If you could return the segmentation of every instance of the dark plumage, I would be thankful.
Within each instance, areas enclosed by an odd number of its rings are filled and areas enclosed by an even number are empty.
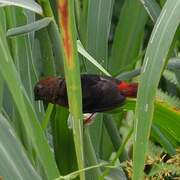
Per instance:
[[[110,77],[104,76],[85,74],[81,76],[82,95],[83,111],[85,113],[91,113],[107,111],[117,107],[123,105],[126,95],[130,96],[131,97],[135,97],[137,92],[137,84],[133,83],[132,84],[128,84],[124,82]],[[35,100],[42,100],[46,102],[51,102],[51,103],[60,105],[68,108],[68,103],[66,87],[65,79],[60,77],[50,77],[45,79],[38,82],[34,88]]]

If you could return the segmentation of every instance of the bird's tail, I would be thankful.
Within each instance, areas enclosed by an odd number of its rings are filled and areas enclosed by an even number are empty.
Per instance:
[[[123,94],[127,97],[137,98],[136,97],[137,95],[138,83],[129,83],[122,81],[118,84],[118,88],[122,94]]]

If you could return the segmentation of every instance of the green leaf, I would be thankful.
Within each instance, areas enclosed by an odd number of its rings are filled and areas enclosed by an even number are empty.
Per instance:
[[[170,154],[174,154],[175,153],[175,149],[180,141],[179,137],[180,137],[179,129],[180,127],[180,114],[178,111],[174,110],[175,106],[171,106],[176,104],[169,104],[169,102],[167,101],[162,101],[164,100],[158,98],[156,101],[152,128],[151,131],[151,135],[156,141],[160,143],[165,150],[166,151]],[[129,110],[133,110],[135,109],[136,101],[132,99],[128,99],[123,107],[118,108],[113,111],[107,112],[108,114],[117,113],[123,110],[127,111]]]
[[[33,86],[37,80],[37,77],[36,70],[33,65],[33,59],[32,54],[31,41],[29,36],[24,36],[22,37],[14,38],[9,40],[11,54],[13,58],[15,64],[20,76],[24,86],[26,90],[29,95],[31,100],[35,99],[34,98],[33,91]],[[9,7],[5,9],[7,10],[6,11],[8,28],[11,27],[15,27],[19,25],[21,23],[26,23],[26,12],[24,12],[24,10],[20,8]],[[22,50],[23,48],[23,52]]]
[[[79,40],[77,42],[78,52],[82,55],[89,61],[98,69],[106,75],[108,76],[112,76],[105,70],[107,69],[104,69],[102,65],[98,63],[98,61],[93,58],[84,48]]]
[[[158,128],[158,126],[153,124],[152,127],[152,134],[151,132],[152,136],[156,139],[155,140],[161,144],[167,152],[167,153],[172,154],[172,155],[176,153],[175,149],[172,144],[171,141],[168,140],[166,136],[167,135],[164,135],[162,131]]]
[[[117,79],[124,80],[129,80],[139,75],[141,70],[142,69],[134,69],[136,70],[129,71],[122,73],[116,77]]]
[[[54,18],[47,17],[42,19],[29,24],[22,26],[10,29],[7,32],[7,36],[11,37],[19,35],[23,35],[29,33],[40,30],[41,29],[48,26],[50,22],[51,23],[53,19]]]
[[[141,180],[143,177],[143,172],[145,159],[148,143],[153,116],[154,108],[154,103],[156,91],[165,63],[166,57],[177,28],[179,24],[180,20],[180,0],[168,0],[165,5],[156,23],[149,41],[145,58],[143,68],[140,79],[136,109],[135,132],[133,155],[133,180]]]
[[[59,22],[60,30],[62,37],[63,38],[59,39],[62,45],[63,53],[63,58],[65,74],[66,83],[67,91],[68,98],[69,110],[71,114],[73,134],[74,141],[77,159],[79,169],[83,169],[84,167],[84,163],[83,142],[83,131],[82,110],[82,98],[81,85],[80,72],[78,55],[77,48],[77,43],[76,39],[77,37],[75,24],[74,13],[74,2],[70,0],[66,0],[68,1],[58,1],[57,6],[58,6]],[[83,171],[80,174],[80,179],[83,180],[85,179],[85,175]],[[62,12],[66,12],[67,13],[62,13]]]
[[[89,129],[90,128],[86,127],[84,129],[84,150],[86,157],[86,162],[87,166],[93,166],[98,165],[98,162],[96,153],[93,146],[89,131]],[[101,172],[100,168],[97,168],[93,169],[88,172],[87,173],[87,177],[89,176],[91,178],[96,179],[96,178],[101,176]]]
[[[98,63],[105,68],[107,67],[108,61],[108,40],[111,22],[112,11],[113,9],[114,0],[98,0],[100,1],[94,0],[90,0],[88,6],[87,25],[87,36],[86,43],[85,47],[89,54],[91,54],[96,60],[97,58]],[[91,63],[87,63],[87,72],[92,73],[100,73],[97,70]]]
[[[120,135],[117,127],[115,122],[113,122],[113,120],[111,116],[106,115],[105,117],[104,115],[103,121],[108,133],[108,134],[110,137],[115,150],[116,151],[118,151],[119,148],[122,144],[122,139]],[[128,153],[127,155],[126,151],[123,151],[123,152],[120,157],[119,157],[121,161],[124,161],[128,159]]]
[[[115,75],[124,70],[131,70],[135,63],[136,63],[137,59],[141,46],[145,24],[147,20],[147,14],[143,6],[140,2],[139,0],[126,0],[123,5],[119,19],[118,25],[117,25],[114,39],[112,47],[111,55],[109,63],[109,70],[111,74]]]
[[[48,124],[50,120],[50,119],[54,106],[53,104],[49,103],[47,108],[46,111],[45,116],[42,122],[42,129],[45,131],[48,126]]]
[[[45,172],[47,177],[50,179],[57,177],[59,173],[54,160],[48,144],[46,140],[42,130],[37,120],[37,117],[30,101],[28,96],[27,95],[16,69],[9,51],[9,48],[6,41],[5,36],[2,32],[1,27],[0,29],[0,61],[1,65],[0,67],[0,71],[10,91],[16,107],[19,113],[20,117],[21,123],[24,129],[23,130],[24,134],[27,134],[29,140],[28,142],[32,141],[32,145],[39,160]]]
[[[54,148],[55,156],[56,161],[62,175],[67,174],[76,170],[77,170],[77,165],[76,154],[74,145],[73,140],[73,134],[72,129],[69,129],[67,120],[69,115],[69,111],[66,109],[62,107],[56,107],[54,108],[53,117],[51,123],[53,139]]]
[[[168,106],[163,103],[157,103],[159,104],[154,107],[156,107],[155,111],[155,115],[158,114],[156,115],[158,116],[154,116],[154,121],[158,126],[163,128],[167,130],[179,143],[180,141],[180,130],[179,132],[180,126],[180,112],[174,108],[175,109],[170,109]]]
[[[150,17],[154,23],[156,22],[158,18],[161,11],[161,9],[159,5],[156,1],[157,0],[141,0],[142,3]]]
[[[0,166],[0,174],[3,179],[14,180],[22,180],[27,179],[25,180],[30,180],[35,179],[33,180],[38,180],[42,179],[40,177],[35,170],[31,163],[27,157],[23,147],[12,128],[6,119],[0,114],[0,157],[1,161]]]
[[[41,69],[39,69],[39,73],[40,71],[45,77],[50,76],[55,76],[57,74],[56,71],[56,67],[54,53],[53,48],[52,46],[50,37],[47,29],[46,28],[44,29],[39,30],[41,31],[36,32],[36,36],[39,41],[38,40],[39,44],[40,47],[34,51],[39,51],[41,55],[40,57],[37,57],[36,61],[40,63],[41,63]],[[44,43],[45,42],[47,43]]]
[[[33,11],[39,14],[42,14],[42,10],[41,6],[32,0],[25,0],[27,1],[21,0],[0,0],[0,4],[1,3],[4,5],[10,6],[9,5],[13,6],[17,6],[28,9],[29,10]]]

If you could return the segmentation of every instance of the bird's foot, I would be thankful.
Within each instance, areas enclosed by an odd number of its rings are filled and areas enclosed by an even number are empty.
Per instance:
[[[96,113],[91,113],[93,114],[84,114],[84,119],[83,117],[84,122],[83,120],[84,125],[87,125],[85,126],[92,124],[93,122],[93,120],[96,115]]]

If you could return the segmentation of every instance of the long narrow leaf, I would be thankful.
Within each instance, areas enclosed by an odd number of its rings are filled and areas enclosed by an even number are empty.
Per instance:
[[[31,163],[27,157],[25,151],[22,150],[24,149],[19,141],[16,136],[12,128],[6,119],[0,114],[0,157],[1,161],[0,166],[0,175],[1,175],[3,179],[14,180],[22,180],[24,179],[28,180],[35,179],[33,180],[38,180],[42,179],[40,177],[34,169]]]
[[[111,19],[114,1],[115,0],[98,0],[100,1],[94,0],[90,0],[88,6],[87,25],[87,37],[86,46],[85,46],[87,50],[94,58],[98,60],[98,63],[102,65],[105,69],[107,67],[108,53],[108,40],[110,28]],[[87,71],[91,73],[97,73],[98,71],[92,65],[92,64],[87,63],[88,68]]]
[[[148,139],[150,134],[150,130],[152,122],[154,109],[154,101],[156,92],[162,71],[165,64],[165,60],[172,41],[180,20],[180,0],[168,0],[163,8],[162,12],[158,19],[153,31],[148,45],[143,68],[140,80],[138,95],[136,110],[135,131],[134,145],[133,158],[133,180],[139,180],[143,179],[143,172],[145,159],[148,143]]]
[[[22,7],[28,9],[37,13],[42,14],[42,10],[41,6],[32,0],[25,0],[27,1],[21,0],[0,0],[0,4],[1,3],[5,5],[10,5]]]
[[[45,18],[44,18],[40,20],[33,22],[33,23],[18,27],[17,28],[9,29],[7,33],[7,36],[11,36],[11,37],[13,36],[22,35],[35,31],[37,31],[49,25],[49,23],[54,19],[47,17]]]
[[[146,10],[153,22],[157,22],[155,21],[157,20],[159,15],[161,11],[161,9],[158,3],[154,0],[141,0],[142,3]]]
[[[77,51],[76,34],[74,15],[74,2],[70,0],[59,0],[57,4],[58,8],[59,17],[60,19],[59,23],[62,36],[62,40],[61,41],[64,49],[63,50],[63,58],[64,62],[65,76],[67,88],[68,99],[69,107],[72,119],[73,134],[76,152],[78,165],[79,169],[83,169],[84,167],[83,141],[83,130],[82,125],[83,127],[82,116],[82,97],[81,88],[80,73],[78,57]],[[83,180],[85,179],[85,175],[83,171],[80,174],[80,179]]]
[[[106,75],[109,76],[111,76],[102,65],[98,63],[99,62],[95,60],[84,48],[79,40],[77,42],[78,52],[82,55],[96,67],[102,72]]]
[[[115,75],[120,72],[124,70],[130,70],[134,67],[133,66],[137,60],[136,58],[138,57],[141,46],[145,24],[147,20],[147,14],[143,6],[139,0],[126,0],[123,5],[119,19],[118,25],[117,25],[113,43],[112,48],[111,55],[109,63],[109,70],[111,74]]]
[[[50,151],[50,147],[48,146],[47,141],[46,141],[42,130],[39,125],[37,120],[33,108],[32,110],[32,105],[29,100],[29,99],[26,94],[23,86],[12,59],[8,50],[8,46],[6,42],[5,36],[3,34],[0,28],[0,64],[1,62],[0,70],[4,79],[6,82],[14,100],[16,106],[22,119],[22,123],[24,128],[25,133],[27,133],[37,154],[38,154],[40,161],[48,178],[51,179],[57,177],[59,173],[58,172],[55,162]]]

